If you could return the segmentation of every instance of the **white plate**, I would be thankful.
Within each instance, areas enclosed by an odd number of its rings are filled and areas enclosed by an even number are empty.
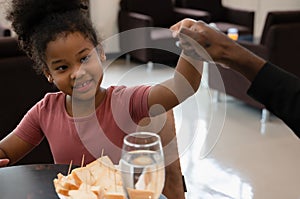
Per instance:
[[[60,199],[68,199],[66,197],[60,194],[57,194]]]
[[[57,194],[60,199],[68,199],[66,197],[60,194]],[[159,199],[168,199],[163,195],[161,195]]]

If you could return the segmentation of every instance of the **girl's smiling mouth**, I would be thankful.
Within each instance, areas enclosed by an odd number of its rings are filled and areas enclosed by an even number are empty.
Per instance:
[[[73,88],[75,91],[81,92],[85,92],[89,90],[92,86],[92,82],[94,81],[91,80],[87,80],[89,81],[80,82],[75,84]]]

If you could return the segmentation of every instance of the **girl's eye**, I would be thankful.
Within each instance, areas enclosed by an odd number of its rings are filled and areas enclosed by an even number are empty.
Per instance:
[[[83,63],[87,63],[89,61],[90,55],[86,56],[80,59],[80,62]]]
[[[68,67],[65,65],[63,65],[58,67],[57,66],[56,70],[61,71],[65,71]]]

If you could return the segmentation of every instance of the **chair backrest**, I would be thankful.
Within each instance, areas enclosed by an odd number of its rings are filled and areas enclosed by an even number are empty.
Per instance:
[[[266,33],[265,44],[268,50],[269,58],[271,62],[292,73],[299,77],[300,77],[299,57],[300,53],[300,22],[296,23],[280,24],[274,25],[270,27],[268,32]]]
[[[0,83],[2,86],[1,91],[2,95],[0,99],[0,140],[13,130],[21,120],[26,112],[48,92],[56,90],[53,86],[49,84],[44,76],[36,74],[32,67],[33,63],[23,52],[19,50],[16,38],[10,37],[0,38]],[[42,143],[17,164],[47,163],[53,162],[52,157],[48,144],[45,139]]]
[[[12,37],[0,37],[0,59],[15,57],[19,57],[26,56],[24,52],[20,50],[17,42],[16,38]]]
[[[275,25],[293,23],[298,22],[299,24],[300,20],[300,10],[296,11],[272,11],[267,14],[263,30],[260,43],[264,45],[266,41],[268,32],[271,27]]]
[[[214,21],[224,21],[222,19],[224,15],[224,11],[223,7],[222,2],[221,0],[180,0],[178,1],[182,1],[181,4],[183,7],[195,9],[207,11],[211,14],[211,20]]]
[[[174,14],[174,5],[172,0],[121,0],[120,5],[122,10],[125,10],[131,12],[135,12],[151,16],[153,20],[154,24],[154,26],[161,27],[168,27],[176,22],[175,19],[176,21]]]
[[[261,39],[261,45],[265,46],[268,51],[268,60],[287,71],[288,71],[300,77],[299,61],[300,49],[300,10],[296,11],[273,11],[268,13],[266,19]]]
[[[11,30],[8,28],[0,24],[0,37],[4,37],[11,36]]]

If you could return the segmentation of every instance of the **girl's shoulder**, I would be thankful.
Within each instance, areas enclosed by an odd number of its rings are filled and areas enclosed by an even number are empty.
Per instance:
[[[111,86],[106,89],[107,91],[107,93],[112,94],[110,93],[122,91],[123,90],[127,88],[128,87],[121,85],[123,86]]]
[[[39,103],[38,103],[40,107],[44,108],[49,107],[47,108],[52,108],[54,105],[57,106],[59,102],[60,103],[64,103],[65,99],[65,94],[62,92],[49,92],[51,93],[46,93],[44,97],[43,96],[43,100],[42,98]]]
[[[134,92],[146,90],[150,89],[151,86],[146,85],[132,86],[128,87],[123,85],[119,86],[111,86],[107,88],[107,93],[108,95],[112,95],[128,93],[134,93]]]
[[[126,102],[133,101],[139,101],[141,102],[147,100],[148,95],[150,91],[151,86],[144,85],[141,85],[137,86],[129,86],[131,87],[123,86],[112,86],[108,88],[107,89],[106,97],[105,99],[106,101],[110,101],[112,103],[116,103],[120,102],[122,104]]]
[[[32,118],[34,118],[38,121],[42,117],[48,117],[51,115],[56,115],[54,114],[60,112],[63,110],[64,106],[64,96],[66,95],[61,92],[52,92],[54,93],[49,93],[45,94],[45,96],[30,109],[27,114]]]
[[[43,99],[45,101],[56,101],[62,99],[64,100],[65,98],[65,94],[63,92],[59,91],[60,92],[52,92],[46,93]]]

